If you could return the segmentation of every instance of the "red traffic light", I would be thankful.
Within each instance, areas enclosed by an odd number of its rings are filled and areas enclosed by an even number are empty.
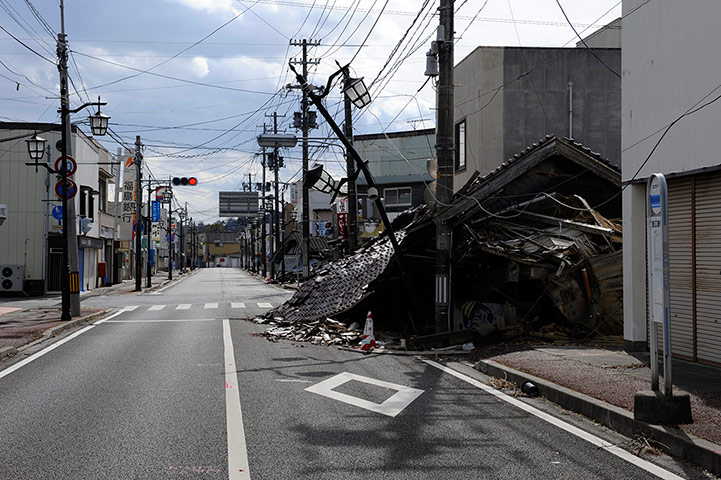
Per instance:
[[[193,186],[197,185],[198,181],[195,177],[174,177],[172,180],[173,185],[178,186],[183,185],[181,186],[186,186],[188,185]]]

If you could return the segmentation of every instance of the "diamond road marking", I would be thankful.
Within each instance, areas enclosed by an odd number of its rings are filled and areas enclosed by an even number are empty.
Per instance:
[[[373,379],[347,372],[344,372],[305,389],[307,391],[328,397],[333,399],[392,417],[396,416],[425,391],[423,390]],[[380,404],[349,395],[334,391],[334,389],[351,380],[355,380],[361,382],[391,389],[397,391],[395,394]]]
[[[257,304],[259,308],[272,308],[272,305],[269,303],[259,303]]]

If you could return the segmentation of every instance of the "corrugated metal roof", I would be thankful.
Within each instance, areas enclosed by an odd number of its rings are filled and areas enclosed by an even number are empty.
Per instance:
[[[394,256],[393,248],[387,235],[373,242],[353,255],[327,264],[320,268],[316,276],[304,282],[290,300],[267,314],[273,317],[282,317],[290,321],[302,321],[307,322],[334,316],[352,307],[370,292],[368,285],[384,272]],[[395,232],[399,244],[405,237],[405,230]]]

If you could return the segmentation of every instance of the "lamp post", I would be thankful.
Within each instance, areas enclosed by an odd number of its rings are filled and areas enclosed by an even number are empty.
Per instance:
[[[368,186],[369,197],[373,196],[370,192],[378,192],[377,186],[368,168],[367,163],[363,161],[358,153],[324,106],[322,100],[330,91],[333,80],[341,73],[346,79],[344,92],[349,98],[351,102],[360,109],[370,102],[370,97],[361,79],[350,81],[348,66],[342,67],[329,77],[327,85],[320,95],[316,94],[303,76],[296,71],[291,63],[290,68],[296,75],[296,79],[321,114],[326,120],[333,131],[345,147],[347,151],[355,161],[357,166],[363,173]],[[403,256],[391,225],[381,198],[375,193],[374,200],[395,253],[401,271],[403,271]]]
[[[70,174],[68,170],[68,150],[71,137],[70,113],[76,113],[90,105],[97,105],[98,109],[97,113],[90,116],[90,122],[93,135],[102,136],[106,134],[108,125],[109,116],[102,114],[99,107],[106,102],[88,102],[75,109],[70,109],[67,82],[67,44],[65,40],[64,23],[62,29],[63,33],[58,34],[58,47],[61,96],[61,107],[59,111],[61,118],[61,159],[58,170],[52,168],[46,163],[40,164],[45,148],[46,140],[35,133],[30,139],[26,139],[29,157],[35,162],[26,165],[35,166],[37,171],[38,166],[44,166],[50,173],[60,175],[61,179],[62,227],[62,262],[61,283],[61,321],[69,321],[73,315],[80,315],[79,296],[76,305],[72,305],[71,294],[79,294],[79,273],[71,269],[70,248],[75,247],[74,264],[77,269],[77,258],[76,227],[74,217],[74,203],[69,204],[68,200],[71,195],[71,185],[68,178]],[[63,2],[59,3],[62,11]],[[73,207],[71,212],[69,206]]]
[[[284,252],[284,244],[283,236],[280,230],[280,223],[278,219],[280,215],[279,208],[278,171],[280,158],[278,155],[278,150],[281,146],[290,148],[297,146],[297,136],[290,134],[279,134],[275,133],[271,134],[266,133],[258,137],[257,141],[259,146],[265,148],[274,148],[273,156],[275,175],[275,216],[276,234],[280,240],[277,244],[279,249]],[[281,282],[284,275],[284,253],[281,260]],[[277,122],[274,129],[277,130]]]

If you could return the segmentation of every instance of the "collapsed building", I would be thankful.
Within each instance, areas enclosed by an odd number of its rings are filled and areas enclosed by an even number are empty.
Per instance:
[[[451,270],[451,308],[449,331],[473,331],[475,336],[488,336],[495,332],[518,332],[538,329],[552,323],[580,338],[598,333],[615,334],[622,333],[621,189],[619,168],[571,139],[549,136],[519,153],[485,176],[475,175],[456,193],[450,205],[433,211],[425,205],[402,213],[393,223],[401,252],[395,252],[387,236],[381,236],[346,258],[316,264],[313,277],[305,281],[289,301],[268,313],[266,319],[286,325],[307,324],[331,318],[347,323],[362,323],[370,310],[379,329],[398,332],[402,338],[434,334],[435,221],[448,222],[452,229]]]

